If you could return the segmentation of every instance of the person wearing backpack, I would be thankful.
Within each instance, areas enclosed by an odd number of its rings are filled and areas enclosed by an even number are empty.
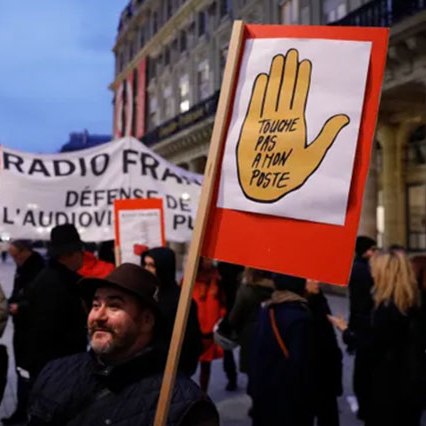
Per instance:
[[[420,296],[413,268],[408,258],[403,252],[393,250],[375,255],[371,261],[371,270],[374,281],[373,294],[374,305],[371,322],[371,339],[369,343],[369,349],[371,356],[371,384],[368,409],[365,421],[366,426],[384,425],[389,426],[419,426],[422,408],[420,388],[424,375],[424,351],[423,338],[420,331],[421,327],[420,318]],[[343,319],[329,316],[330,320],[342,331],[344,340],[356,339],[356,333],[348,327]]]
[[[301,426],[309,426],[313,424],[314,358],[314,348],[313,323],[307,300],[304,296],[305,288],[305,279],[282,274],[274,276],[275,290],[272,294],[271,299],[265,302],[259,313],[259,318],[254,335],[249,366],[249,383],[248,390],[253,402],[252,412],[253,426],[280,426],[284,425]]]

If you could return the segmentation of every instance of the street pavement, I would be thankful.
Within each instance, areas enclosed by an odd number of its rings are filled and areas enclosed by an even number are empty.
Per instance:
[[[251,422],[247,414],[250,407],[250,400],[245,392],[247,381],[245,375],[239,373],[238,382],[238,389],[232,392],[224,390],[227,382],[223,369],[222,360],[213,361],[211,381],[209,389],[209,394],[216,404],[220,413],[222,426],[249,426]],[[359,426],[363,423],[355,418],[356,402],[352,392],[351,385],[353,357],[348,355],[345,351],[339,335],[339,341],[344,354],[343,378],[344,382],[344,393],[339,399],[340,422],[342,426]],[[0,418],[9,416],[14,410],[16,403],[16,375],[14,369],[14,364],[12,346],[13,325],[10,319],[0,342],[8,346],[9,362],[8,382],[3,400],[0,406]],[[5,263],[0,263],[0,282],[7,297],[11,294],[15,267],[10,257]],[[327,295],[332,312],[347,317],[348,302],[346,296]],[[426,419],[424,415],[422,426],[426,426]],[[198,381],[198,371],[193,378]],[[235,358],[238,362],[238,354],[236,349]]]

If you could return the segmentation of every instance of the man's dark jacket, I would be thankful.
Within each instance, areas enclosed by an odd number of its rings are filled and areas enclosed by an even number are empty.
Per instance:
[[[85,351],[87,347],[86,317],[76,284],[81,276],[54,260],[50,260],[47,266],[40,273],[32,284],[30,293],[29,306],[29,345],[28,350],[31,355],[31,363],[29,367],[31,376],[33,379],[50,360]]]
[[[78,354],[52,362],[41,372],[33,390],[29,412],[30,419],[29,426],[93,426],[102,425],[131,426],[149,426],[153,424],[162,378],[163,357],[151,346],[134,359],[113,367],[104,365],[98,361],[93,353]],[[218,426],[218,414],[210,400],[203,396],[198,386],[187,377],[178,375],[172,396],[167,426]]]
[[[16,365],[24,369],[28,369],[28,350],[27,352],[29,322],[28,321],[28,311],[29,303],[28,299],[31,282],[35,279],[39,272],[44,268],[45,264],[43,257],[37,252],[33,252],[23,264],[16,269],[12,294],[9,300],[9,304],[13,303],[18,305],[18,313],[12,317],[14,326],[13,345]]]

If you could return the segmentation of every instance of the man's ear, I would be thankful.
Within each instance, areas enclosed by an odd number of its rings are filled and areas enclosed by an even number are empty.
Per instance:
[[[153,313],[150,309],[144,309],[141,315],[141,327],[143,332],[149,332],[153,330],[155,325],[155,317]]]

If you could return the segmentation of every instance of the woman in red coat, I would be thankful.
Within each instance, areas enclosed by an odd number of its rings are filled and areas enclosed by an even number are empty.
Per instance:
[[[211,366],[211,362],[215,359],[223,357],[223,349],[213,341],[213,328],[220,318],[223,318],[225,314],[225,303],[224,298],[220,291],[218,283],[220,277],[218,272],[211,259],[201,258],[194,288],[193,297],[197,305],[198,311],[198,317],[202,334],[203,344],[203,351],[200,357],[200,386],[203,391],[207,392],[209,382]]]

